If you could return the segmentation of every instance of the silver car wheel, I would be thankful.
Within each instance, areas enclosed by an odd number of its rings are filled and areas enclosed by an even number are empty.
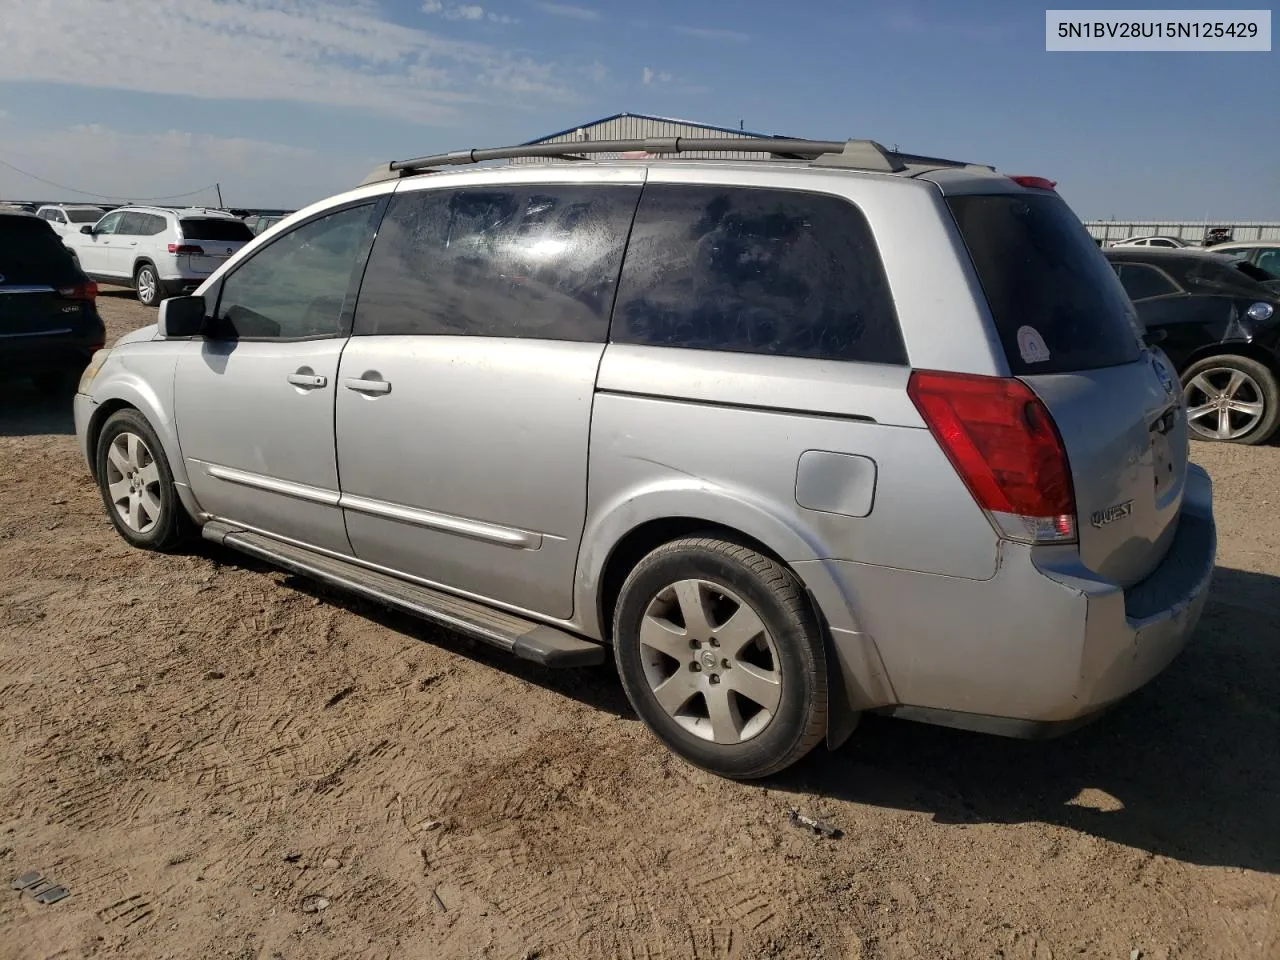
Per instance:
[[[1189,427],[1200,437],[1211,440],[1233,440],[1245,436],[1256,427],[1266,413],[1263,392],[1260,386],[1252,377],[1240,370],[1227,367],[1216,367],[1202,371],[1190,380],[1184,390]]]
[[[159,471],[153,454],[142,437],[130,432],[122,432],[113,439],[107,454],[106,479],[110,499],[121,519],[128,528],[136,533],[145,534],[152,530],[161,518],[162,508]]]
[[[758,613],[743,599],[722,586],[703,580],[681,580],[661,590],[649,603],[640,626],[639,645],[644,675],[657,702],[680,726],[693,735],[720,744],[739,744],[760,734],[776,715],[782,694],[781,662],[775,643]]]
[[[148,305],[156,299],[158,281],[153,271],[148,267],[143,267],[139,272],[137,278],[137,292],[140,300]]]

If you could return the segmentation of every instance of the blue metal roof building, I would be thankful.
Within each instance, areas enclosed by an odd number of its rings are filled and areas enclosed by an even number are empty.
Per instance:
[[[614,140],[656,137],[736,138],[782,136],[671,118],[623,112],[585,123],[531,140],[528,144],[563,142],[567,144],[592,140]],[[769,158],[769,153],[752,154],[707,151],[681,154],[682,158],[722,159]],[[535,163],[548,161],[538,158],[518,158],[511,163]],[[598,159],[608,159],[611,154],[597,154]]]

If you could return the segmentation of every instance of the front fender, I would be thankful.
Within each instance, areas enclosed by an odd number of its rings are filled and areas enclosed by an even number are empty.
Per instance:
[[[113,357],[100,373],[93,387],[93,400],[97,406],[89,422],[88,437],[95,440],[108,416],[123,405],[134,407],[145,416],[159,438],[176,484],[186,488],[188,481],[173,417],[173,376],[177,358],[141,350],[132,350],[118,357]],[[89,449],[90,458],[95,452]]]

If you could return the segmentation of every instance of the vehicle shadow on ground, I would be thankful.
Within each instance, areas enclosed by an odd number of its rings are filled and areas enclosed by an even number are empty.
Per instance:
[[[614,716],[636,719],[623,691],[610,654],[604,666],[572,669],[552,669],[518,658],[446,628],[437,626],[422,619],[304,577],[284,573],[266,562],[231,549],[200,541],[192,550],[212,561],[262,573],[281,572],[283,585],[351,613],[387,629],[471,660],[489,669],[501,670],[519,679],[580,702],[592,708]]]
[[[930,813],[939,824],[1048,822],[1181,861],[1280,873],[1280,578],[1218,567],[1209,603],[1192,643],[1158,679],[1091,725],[1054,741],[1017,741],[874,717],[866,719],[847,744],[833,755],[821,749],[777,779],[776,786],[821,797]]]
[[[0,382],[0,436],[25,436],[59,434],[69,435],[74,433],[74,420],[72,406],[72,394],[70,390],[61,395],[51,396],[38,391],[24,379],[10,378]]]

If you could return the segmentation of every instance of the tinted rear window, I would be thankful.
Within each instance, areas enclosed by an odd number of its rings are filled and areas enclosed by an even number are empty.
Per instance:
[[[239,220],[215,218],[186,218],[179,221],[183,238],[216,241],[246,242],[253,239],[253,234],[248,225]]]
[[[99,210],[68,209],[64,211],[72,223],[96,223],[105,213]]]
[[[0,273],[7,285],[24,284],[57,285],[78,280],[80,273],[60,238],[44,220],[15,216],[0,216]]]
[[[1140,357],[1137,320],[1132,306],[1111,267],[1068,206],[1057,196],[978,195],[949,197],[948,202],[970,254],[990,308],[1012,373],[1019,376],[1095,369],[1132,362]]]

